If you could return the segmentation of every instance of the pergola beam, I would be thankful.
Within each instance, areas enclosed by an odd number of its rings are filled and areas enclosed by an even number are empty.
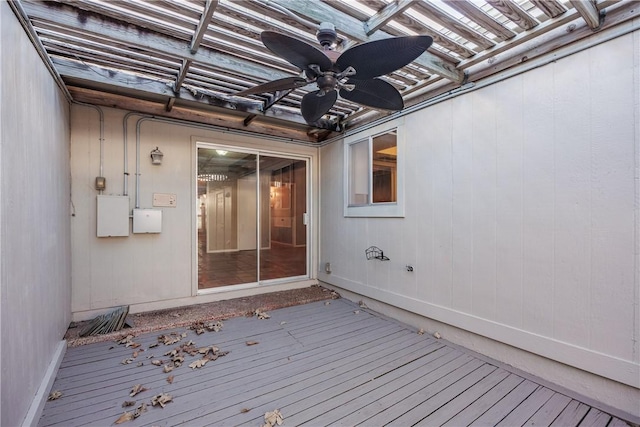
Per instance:
[[[111,69],[102,69],[95,65],[89,66],[80,62],[54,57],[53,62],[63,79],[75,82],[81,81],[86,86],[91,86],[97,90],[147,99],[163,100],[165,104],[167,99],[176,98],[175,103],[188,103],[192,105],[199,104],[205,107],[219,107],[238,112],[254,114],[265,117],[271,117],[280,119],[305,126],[306,122],[302,116],[287,109],[279,108],[275,106],[265,111],[261,102],[220,96],[214,94],[202,92],[195,93],[183,88],[176,94],[171,86],[160,81],[150,79]]]
[[[531,30],[539,23],[528,13],[514,2],[505,0],[486,0],[488,4],[489,4],[524,30]]]
[[[595,1],[589,0],[570,0],[571,5],[574,7],[585,21],[589,27],[593,30],[597,29],[600,25],[600,14],[596,6]]]
[[[221,69],[229,70],[237,74],[248,76],[261,80],[272,80],[291,76],[284,71],[274,70],[265,66],[211,49],[200,47],[196,53],[190,53],[190,43],[166,36],[147,30],[143,30],[131,24],[124,26],[122,22],[99,18],[94,15],[86,14],[80,15],[78,10],[67,5],[56,3],[49,7],[50,3],[23,3],[24,8],[31,19],[37,19],[47,22],[53,22],[63,27],[78,28],[95,35],[110,39],[117,43],[128,45],[151,54],[156,53],[177,58],[183,60],[190,60],[194,62],[212,65]]]
[[[205,8],[198,24],[195,30],[193,40],[192,38],[190,49],[191,53],[196,53],[205,34],[214,12],[218,4],[218,0],[206,0]]]
[[[412,5],[413,0],[398,0],[395,2],[390,3],[381,10],[367,20],[364,25],[366,35],[369,36],[383,27],[396,16],[402,13],[406,9]]]

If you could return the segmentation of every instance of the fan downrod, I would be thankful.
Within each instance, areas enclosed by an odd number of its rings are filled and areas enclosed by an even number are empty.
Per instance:
[[[338,37],[336,32],[335,27],[332,23],[323,22],[319,24],[319,26],[316,35],[318,41],[323,48],[328,49],[334,46],[337,42]]]

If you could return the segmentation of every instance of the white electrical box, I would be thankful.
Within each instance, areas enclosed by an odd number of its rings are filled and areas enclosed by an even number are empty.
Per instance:
[[[153,193],[153,207],[176,207],[177,203],[177,198],[176,194],[162,193]]]
[[[162,229],[162,211],[157,209],[133,209],[133,233],[161,233]]]
[[[122,196],[98,195],[97,198],[97,237],[108,237],[129,236],[129,196]]]

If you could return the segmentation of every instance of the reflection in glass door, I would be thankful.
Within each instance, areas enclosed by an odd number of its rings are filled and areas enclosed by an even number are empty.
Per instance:
[[[262,241],[270,241],[270,248],[261,250],[260,263],[260,281],[266,281],[288,277],[305,276],[307,272],[307,241],[306,210],[307,202],[306,161],[268,156],[260,156],[261,171],[268,180],[269,195],[268,199],[262,199],[262,208],[263,218],[268,215],[270,219],[261,229]]]
[[[200,290],[224,286],[275,281],[307,275],[306,188],[306,161],[204,147],[198,147],[197,172],[198,194],[197,199],[198,286]]]

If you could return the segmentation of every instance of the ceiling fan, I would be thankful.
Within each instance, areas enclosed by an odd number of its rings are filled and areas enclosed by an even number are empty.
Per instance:
[[[367,42],[350,48],[341,53],[334,50],[337,39],[335,28],[332,23],[321,23],[317,32],[317,38],[322,48],[321,50],[303,41],[272,31],[261,32],[261,40],[269,50],[299,68],[303,73],[299,76],[288,77],[261,84],[236,93],[236,95],[245,95],[290,90],[303,87],[316,82],[318,89],[303,96],[301,103],[301,112],[307,123],[314,123],[330,110],[336,101],[339,94],[344,99],[373,108],[397,111],[404,108],[403,98],[396,88],[378,77],[392,72],[407,65],[426,51],[434,40],[429,36],[414,36],[396,37]]]

